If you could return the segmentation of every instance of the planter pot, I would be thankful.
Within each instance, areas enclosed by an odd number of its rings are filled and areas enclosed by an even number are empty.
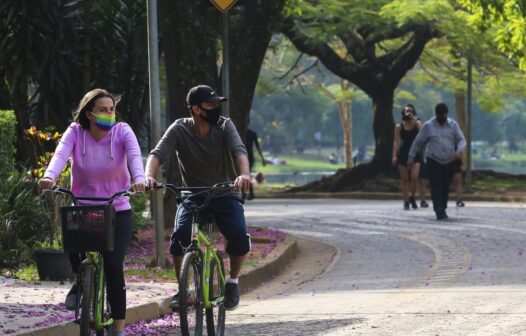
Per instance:
[[[71,279],[74,277],[69,258],[69,254],[59,250],[49,249],[41,249],[39,250],[35,250],[33,254],[37,267],[40,280],[56,280],[54,281]]]

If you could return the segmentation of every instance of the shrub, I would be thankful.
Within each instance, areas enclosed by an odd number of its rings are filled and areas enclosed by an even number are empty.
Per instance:
[[[138,231],[148,226],[150,221],[147,217],[143,216],[143,213],[146,209],[148,202],[148,195],[144,193],[140,194],[137,194],[131,197],[130,196],[130,201],[132,208],[133,233],[134,240],[135,238],[136,240]]]
[[[15,133],[16,135],[16,120],[15,115],[13,111],[5,110],[0,110],[0,181],[6,181],[10,174],[14,168],[14,160],[15,148],[14,144],[16,140]]]
[[[43,215],[39,202],[39,198],[35,192],[36,183],[27,178],[25,174],[14,171],[8,179],[6,185],[0,192],[0,266],[5,267],[13,267],[30,260],[33,247],[45,239],[50,230],[42,229],[49,226],[47,216]]]

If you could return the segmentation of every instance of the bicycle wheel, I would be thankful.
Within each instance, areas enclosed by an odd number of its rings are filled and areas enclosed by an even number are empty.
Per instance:
[[[183,259],[179,284],[179,309],[181,328],[181,332],[183,336],[198,336],[202,335],[203,319],[203,311],[201,293],[201,265],[196,253],[186,253]]]
[[[206,320],[208,336],[223,336],[225,329],[225,314],[224,301],[223,300],[206,310]],[[225,287],[221,280],[219,269],[224,275],[224,268],[222,256],[219,256],[219,265],[214,258],[212,259],[210,267],[209,293],[209,297],[211,301],[221,297],[224,297]]]
[[[94,275],[94,267],[91,265],[86,265],[82,273],[82,298],[81,302],[80,323],[80,336],[89,336],[90,334],[91,306],[92,300],[93,281]]]

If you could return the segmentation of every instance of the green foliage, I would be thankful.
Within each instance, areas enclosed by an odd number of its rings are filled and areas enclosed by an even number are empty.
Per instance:
[[[133,236],[135,237],[137,235],[138,231],[147,227],[149,223],[149,218],[145,217],[143,214],[147,207],[148,203],[148,195],[144,193],[139,193],[134,195],[130,198],[130,202],[132,209]]]
[[[480,31],[486,31],[491,33],[494,41],[500,50],[506,53],[517,62],[519,66],[522,70],[526,70],[526,5],[524,1],[508,0],[484,1],[486,0],[457,0],[458,3],[470,12],[469,23]]]
[[[7,180],[6,186],[0,190],[0,267],[11,267],[25,261],[30,259],[32,249],[39,241],[43,241],[47,238],[49,231],[45,229],[48,225],[48,218],[43,216],[39,201],[39,197],[35,194],[36,184],[29,179],[22,173],[14,172]]]
[[[16,119],[13,111],[0,110],[0,181],[5,181],[8,177],[10,173],[14,168],[14,156],[15,152],[14,143],[16,140],[15,134],[16,130]]]
[[[19,127],[29,127],[28,112],[31,123],[43,128],[51,124],[62,130],[71,121],[71,114],[86,91],[96,87],[103,87],[124,97],[117,108],[123,118],[139,131],[142,129],[148,98],[147,54],[146,13],[146,2],[139,0],[116,1],[96,0],[90,1],[68,0],[31,1],[4,0],[0,4],[0,78],[9,89],[10,99],[17,114],[24,115],[23,122]],[[30,110],[25,112],[21,106],[29,106]]]
[[[40,279],[38,273],[37,266],[33,263],[29,264],[27,264],[22,267],[21,267],[13,272],[13,277],[20,280],[27,281],[36,281]]]
[[[525,192],[526,188],[526,181],[522,179],[498,179],[489,176],[485,178],[473,181],[473,186],[476,190],[485,191],[496,193],[519,191]]]

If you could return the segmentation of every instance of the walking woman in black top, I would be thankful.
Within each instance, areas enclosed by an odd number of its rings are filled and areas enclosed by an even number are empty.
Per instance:
[[[398,166],[402,184],[402,190],[404,202],[404,209],[409,210],[410,206],[414,209],[418,208],[415,198],[416,189],[419,183],[419,179],[420,163],[423,161],[421,152],[415,159],[412,168],[407,167],[408,154],[412,144],[421,127],[421,123],[416,117],[416,108],[411,104],[407,104],[402,111],[402,123],[395,125],[395,132],[393,148],[393,155],[392,160],[393,164]],[[426,205],[424,200],[422,200],[422,207]]]

